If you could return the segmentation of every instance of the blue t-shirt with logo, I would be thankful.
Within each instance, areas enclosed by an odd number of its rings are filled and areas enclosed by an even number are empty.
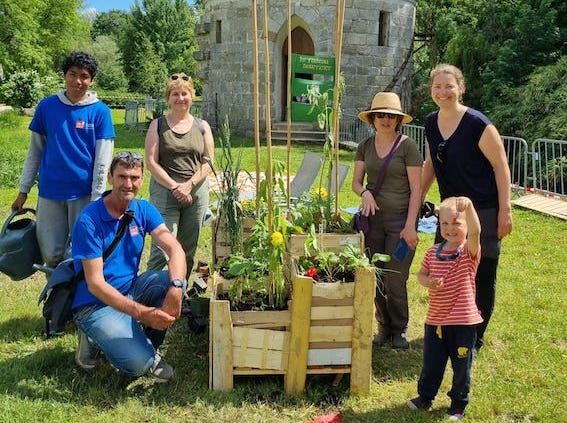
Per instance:
[[[101,101],[83,105],[69,105],[62,103],[56,94],[42,100],[38,105],[29,127],[30,130],[44,136],[46,141],[39,169],[39,195],[44,198],[55,200],[72,200],[90,195],[92,188],[93,171],[97,139],[113,139],[115,135],[109,108]]]
[[[133,211],[134,217],[117,247],[104,263],[103,270],[105,280],[122,294],[127,295],[136,279],[144,244],[145,235],[150,233],[164,222],[162,217],[157,209],[147,201],[134,199],[130,203],[128,210]],[[120,225],[120,220],[110,215],[104,203],[104,196],[98,200],[90,204],[83,210],[74,227],[72,237],[72,249],[75,271],[79,272],[82,268],[81,260],[99,258],[103,256],[103,252],[113,241]],[[89,292],[84,277],[78,284],[73,303],[73,309],[92,304],[104,304]]]

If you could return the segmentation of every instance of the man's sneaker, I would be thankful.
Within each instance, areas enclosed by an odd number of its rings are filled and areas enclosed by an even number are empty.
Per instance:
[[[386,334],[382,332],[375,336],[372,343],[378,347],[382,347],[385,346],[391,342],[392,337],[390,334]]]
[[[154,362],[150,369],[149,368],[148,374],[154,378],[158,382],[170,382],[173,378],[173,368],[168,364],[165,361],[159,354],[156,354]]]
[[[87,335],[82,331],[78,329],[78,345],[75,354],[75,361],[78,366],[85,370],[91,370],[97,366],[100,349],[93,344],[89,339]]]
[[[406,341],[406,337],[405,333],[401,333],[403,334],[394,334],[392,340],[392,347],[395,349],[401,349],[405,350],[409,349],[409,344],[407,340]]]
[[[451,406],[448,411],[447,416],[447,420],[452,421],[459,421],[463,420],[464,416],[464,409],[459,407]]]
[[[428,410],[431,408],[432,402],[423,398],[423,397],[419,396],[418,397],[411,399],[407,401],[407,405],[410,409],[415,410]]]

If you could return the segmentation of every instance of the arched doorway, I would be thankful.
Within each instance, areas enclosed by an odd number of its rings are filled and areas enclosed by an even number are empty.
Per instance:
[[[308,55],[314,55],[315,50],[313,41],[308,33],[303,28],[298,26],[293,29],[291,34],[292,40],[292,53],[296,53]],[[282,47],[282,57],[281,100],[282,120],[286,120],[287,96],[287,81],[288,53],[288,37],[286,37]],[[303,75],[307,79],[311,79],[313,75]]]

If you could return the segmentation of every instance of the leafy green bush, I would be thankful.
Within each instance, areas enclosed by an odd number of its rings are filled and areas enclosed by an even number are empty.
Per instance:
[[[0,99],[8,104],[17,107],[26,108],[35,106],[43,97],[54,93],[60,89],[62,85],[58,77],[50,74],[41,77],[37,71],[33,70],[22,70],[14,72],[8,76],[4,82],[0,86]]]
[[[8,104],[18,107],[31,107],[37,103],[42,97],[42,92],[40,79],[38,71],[32,70],[26,70],[24,71],[17,71],[9,75],[6,81],[0,87],[0,98]]]

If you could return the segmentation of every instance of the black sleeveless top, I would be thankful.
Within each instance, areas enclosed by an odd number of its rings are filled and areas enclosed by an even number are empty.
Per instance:
[[[441,200],[454,196],[466,196],[470,198],[477,209],[498,208],[498,191],[492,166],[479,147],[479,141],[486,127],[492,123],[484,114],[476,110],[468,108],[455,131],[446,141],[446,145],[441,154],[442,163],[438,158],[439,144],[444,141],[437,124],[438,112],[431,113],[427,117],[425,123],[425,131],[429,147],[430,154],[440,192]]]

